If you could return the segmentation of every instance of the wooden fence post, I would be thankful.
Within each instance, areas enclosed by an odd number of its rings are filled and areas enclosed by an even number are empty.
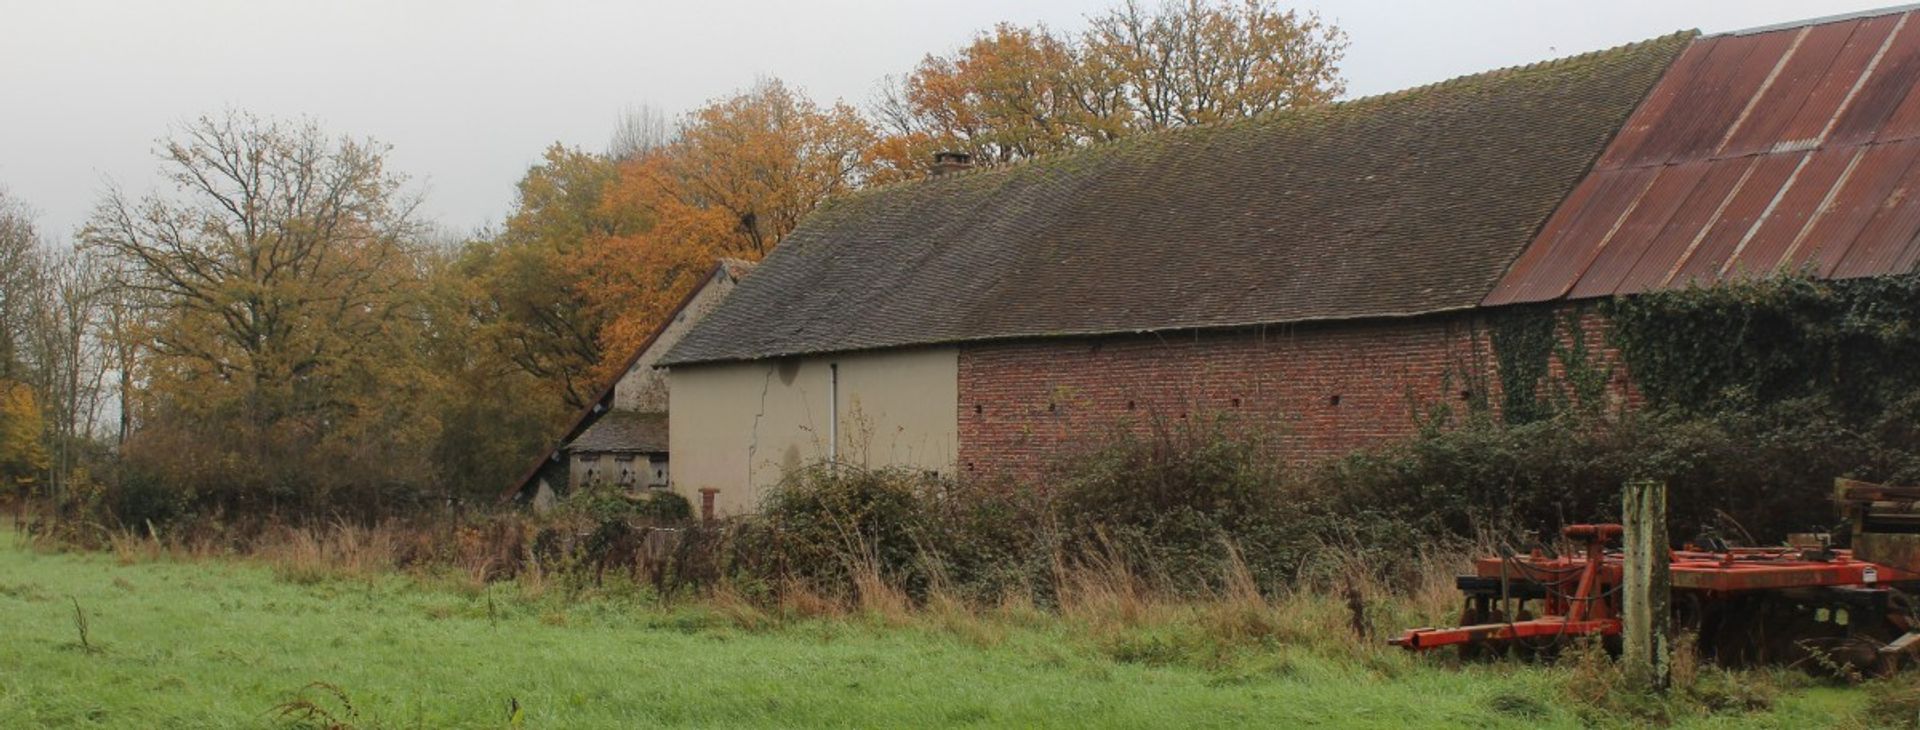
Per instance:
[[[1622,659],[1628,677],[1643,687],[1664,692],[1671,679],[1672,627],[1669,563],[1671,557],[1666,522],[1666,486],[1662,481],[1636,480],[1626,484],[1623,493],[1624,556],[1622,609],[1623,615]]]

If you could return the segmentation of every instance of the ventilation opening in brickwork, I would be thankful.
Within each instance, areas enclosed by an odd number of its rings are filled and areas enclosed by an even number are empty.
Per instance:
[[[1126,410],[1130,411],[1135,410],[1136,406],[1136,402],[1132,400],[1126,401]]]
[[[1330,406],[1339,406],[1343,397],[1339,394],[1335,394],[1330,396],[1328,401]]]
[[[983,404],[976,404],[974,407],[974,414],[979,415],[983,413]]]
[[[1231,407],[1236,409],[1241,407],[1242,403],[1241,399],[1236,397],[1231,399]]]

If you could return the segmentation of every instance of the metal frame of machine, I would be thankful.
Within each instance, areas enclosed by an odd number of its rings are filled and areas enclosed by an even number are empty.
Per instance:
[[[1670,551],[1672,604],[1678,624],[1700,635],[1702,652],[1726,663],[1814,661],[1876,671],[1890,670],[1904,654],[1920,649],[1920,613],[1912,596],[1920,589],[1920,488],[1884,486],[1839,479],[1833,498],[1851,527],[1851,549],[1832,549],[1823,535],[1794,541],[1795,547],[1687,549]],[[1469,651],[1512,648],[1543,648],[1577,636],[1616,637],[1621,631],[1622,555],[1607,548],[1623,534],[1620,524],[1580,525],[1565,527],[1563,536],[1582,547],[1578,554],[1550,556],[1541,549],[1527,555],[1489,556],[1476,561],[1473,572],[1457,581],[1465,598],[1460,627],[1410,629],[1390,643],[1415,651],[1457,646]]]

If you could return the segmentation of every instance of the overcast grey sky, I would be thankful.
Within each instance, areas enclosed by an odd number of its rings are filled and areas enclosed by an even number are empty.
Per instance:
[[[643,102],[677,113],[765,76],[777,76],[824,101],[837,98],[865,106],[883,76],[904,72],[926,53],[950,51],[998,20],[1078,30],[1085,16],[1120,0],[687,0],[659,2],[444,0],[313,0],[0,0],[0,184],[38,210],[44,232],[62,239],[81,223],[108,179],[140,193],[153,187],[154,141],[178,122],[231,106],[273,116],[314,115],[332,132],[374,137],[394,146],[390,161],[426,193],[425,214],[453,230],[465,231],[500,220],[511,202],[513,183],[552,141],[600,150],[621,109]],[[1690,28],[1716,32],[1883,6],[1886,0],[1460,0],[1303,0],[1294,6],[1317,11],[1349,32],[1352,43],[1344,68],[1350,96],[1380,93],[1478,71],[1588,51]]]

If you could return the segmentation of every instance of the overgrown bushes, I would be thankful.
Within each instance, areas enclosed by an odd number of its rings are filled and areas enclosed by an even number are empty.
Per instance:
[[[1846,427],[1809,405],[1783,404],[1766,412],[1709,419],[1662,412],[1591,417],[1569,412],[1514,426],[1481,419],[1310,469],[1288,469],[1272,458],[1271,435],[1222,418],[1199,418],[1112,430],[1051,470],[1042,483],[958,481],[909,470],[819,464],[795,471],[768,496],[757,515],[715,522],[692,521],[687,501],[670,493],[596,489],[577,490],[544,519],[485,517],[455,522],[443,536],[404,540],[405,565],[442,564],[484,576],[511,577],[528,571],[592,584],[618,574],[666,593],[724,587],[749,599],[773,601],[798,591],[833,601],[857,602],[880,591],[922,601],[938,596],[986,605],[1014,598],[1047,606],[1089,575],[1126,590],[1169,596],[1221,595],[1237,580],[1268,596],[1299,588],[1343,590],[1347,582],[1410,592],[1425,579],[1426,556],[1457,553],[1478,540],[1551,541],[1561,524],[1614,518],[1619,485],[1632,478],[1661,478],[1670,484],[1676,536],[1712,531],[1729,538],[1768,540],[1827,521],[1826,486],[1834,475],[1877,476],[1875,464],[1899,462],[1872,435]],[[255,549],[243,526],[160,527],[168,535],[196,530],[241,552]],[[170,508],[155,503],[141,509],[158,515]]]
[[[939,595],[986,603],[1013,597],[1054,603],[1074,575],[1120,576],[1139,589],[1178,595],[1218,593],[1239,577],[1264,594],[1360,579],[1389,587],[1413,585],[1420,557],[1492,537],[1517,541],[1552,540],[1561,524],[1615,518],[1619,485],[1634,478],[1668,482],[1675,535],[1706,533],[1763,543],[1831,520],[1825,499],[1832,477],[1920,482],[1920,368],[1901,367],[1919,353],[1920,287],[1910,279],[1833,283],[1788,278],[1648,295],[1606,305],[1610,337],[1646,399],[1640,409],[1608,411],[1597,393],[1606,370],[1585,347],[1561,343],[1582,319],[1549,311],[1515,314],[1499,343],[1502,365],[1528,364],[1508,381],[1563,396],[1531,401],[1508,394],[1503,404],[1533,403],[1520,417],[1501,419],[1484,410],[1440,428],[1429,422],[1417,437],[1310,468],[1284,468],[1273,435],[1217,414],[1116,426],[1032,482],[954,479],[905,470],[822,463],[794,471],[768,496],[758,515],[713,523],[693,521],[687,501],[669,493],[590,489],[572,494],[549,518],[479,531],[510,547],[481,551],[495,576],[529,569],[604,577],[609,570],[631,573],[666,591],[726,586],[752,598],[799,590],[837,600],[890,589],[919,600]],[[130,467],[102,487],[74,490],[69,499],[105,533],[221,521],[220,515],[196,511],[194,496]],[[216,532],[243,544],[245,528],[224,524]]]
[[[1895,472],[1874,467],[1876,447],[1860,434],[1836,427],[1816,414],[1784,408],[1764,415],[1693,418],[1665,413],[1638,413],[1600,420],[1565,416],[1513,426],[1482,421],[1345,458],[1315,477],[1353,514],[1370,513],[1420,534],[1466,536],[1489,530],[1550,540],[1561,524],[1618,519],[1620,486],[1630,479],[1656,478],[1669,484],[1671,530],[1680,539],[1710,531],[1739,541],[1780,539],[1786,532],[1820,526],[1832,518],[1826,498],[1834,476],[1880,476]]]
[[[935,589],[970,600],[990,602],[1015,594],[1047,605],[1074,579],[1092,574],[1122,577],[1143,592],[1189,596],[1222,593],[1236,579],[1250,580],[1253,588],[1271,595],[1308,580],[1322,582],[1361,562],[1360,552],[1411,556],[1433,546],[1369,514],[1343,514],[1341,502],[1290,474],[1271,456],[1270,435],[1220,417],[1154,423],[1140,429],[1120,427],[1097,438],[1088,449],[1061,462],[1038,484],[1009,481],[956,481],[907,470],[820,465],[796,472],[768,497],[759,516],[742,519],[735,529],[754,538],[770,558],[755,565],[770,572],[753,578],[776,583],[799,579],[812,590],[833,594],[856,593],[861,572],[877,574],[917,598]]]

